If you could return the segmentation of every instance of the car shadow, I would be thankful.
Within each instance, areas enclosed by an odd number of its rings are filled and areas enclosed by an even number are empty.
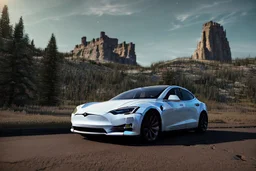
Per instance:
[[[187,146],[205,144],[205,145],[222,143],[240,141],[252,139],[256,139],[256,133],[242,132],[233,131],[217,130],[208,130],[207,132],[202,134],[196,133],[192,131],[174,131],[162,134],[156,142],[150,143],[144,143],[140,141],[138,137],[114,137],[100,136],[90,137],[89,141],[95,141],[104,143],[108,143],[121,145],[134,146],[153,146],[174,145],[182,145]]]

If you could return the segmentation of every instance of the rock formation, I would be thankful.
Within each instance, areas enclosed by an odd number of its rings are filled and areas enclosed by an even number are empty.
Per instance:
[[[86,37],[82,37],[81,40],[81,44],[76,46],[72,52],[73,53],[73,57],[81,58],[98,61],[101,62],[114,62],[118,63],[135,65],[136,63],[135,44],[131,43],[126,44],[126,42],[124,42],[120,44],[118,44],[118,39],[114,38],[111,38],[106,35],[104,31],[100,33],[100,38],[95,39],[91,39],[93,40],[88,42]]]
[[[226,32],[221,25],[215,22],[210,21],[210,22],[205,23],[203,26],[202,36],[200,41],[197,46],[197,48],[192,56],[192,59],[207,60],[214,60],[219,61],[228,62],[232,60],[231,56],[230,45],[229,47],[229,42],[226,37]]]

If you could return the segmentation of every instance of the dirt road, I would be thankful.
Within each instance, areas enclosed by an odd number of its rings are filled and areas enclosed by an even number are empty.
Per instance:
[[[192,132],[174,132],[164,135],[159,141],[154,144],[139,144],[136,139],[118,138],[97,138],[93,140],[83,139],[80,135],[72,134],[45,135],[37,136],[4,137],[0,138],[0,171],[21,170],[27,171],[30,170],[59,170],[63,171],[68,170],[137,170],[204,170],[210,171],[213,170],[242,170],[247,171],[252,170],[256,170],[256,128],[245,128],[243,129],[220,129],[210,130],[202,136]]]

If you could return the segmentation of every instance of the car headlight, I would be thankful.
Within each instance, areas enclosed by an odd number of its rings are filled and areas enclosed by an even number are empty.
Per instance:
[[[139,108],[140,107],[135,106],[133,107],[125,107],[117,109],[111,111],[109,112],[115,115],[118,114],[131,114],[136,112]]]
[[[77,106],[72,113],[73,114],[75,114],[77,111]]]

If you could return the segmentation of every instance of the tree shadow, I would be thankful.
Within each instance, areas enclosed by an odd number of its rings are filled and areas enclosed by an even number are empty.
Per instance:
[[[209,130],[205,133],[201,134],[190,131],[173,131],[166,133],[163,134],[156,142],[150,143],[142,143],[139,139],[138,137],[114,137],[100,136],[90,137],[89,140],[104,143],[132,146],[154,146],[175,145],[182,145],[187,146],[204,144],[205,145],[222,143],[240,141],[252,139],[256,139],[256,133],[242,132],[233,131],[219,130]]]

